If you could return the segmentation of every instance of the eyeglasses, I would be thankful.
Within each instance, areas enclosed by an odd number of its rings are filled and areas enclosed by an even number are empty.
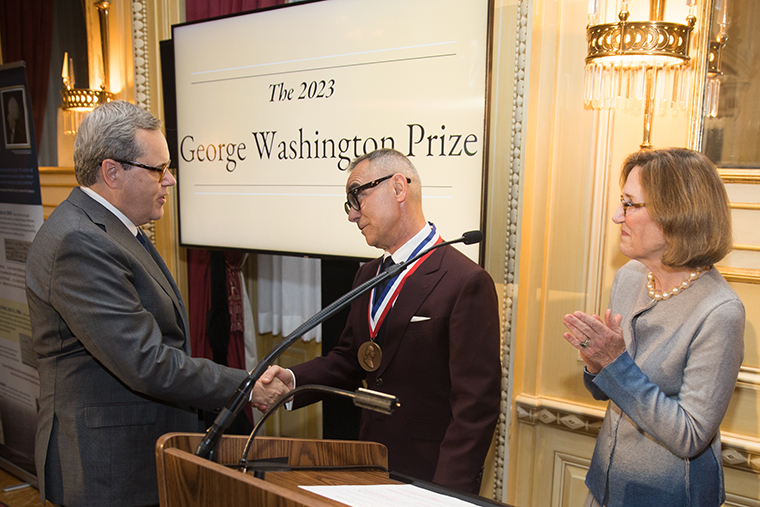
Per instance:
[[[171,162],[169,161],[163,165],[158,167],[148,165],[132,161],[128,161],[116,159],[112,159],[119,163],[124,165],[128,165],[142,168],[156,172],[160,173],[159,181],[163,180]]]
[[[361,206],[358,195],[365,190],[375,187],[384,181],[389,179],[394,176],[394,174],[390,174],[354,188],[348,191],[347,192],[347,199],[344,205],[344,210],[348,215],[352,209],[360,212]],[[411,183],[411,179],[407,177],[407,183]]]
[[[620,199],[622,204],[624,216],[625,218],[627,215],[627,211],[631,208],[639,208],[644,207],[647,205],[644,203],[635,203],[630,201],[626,201],[622,193]]]

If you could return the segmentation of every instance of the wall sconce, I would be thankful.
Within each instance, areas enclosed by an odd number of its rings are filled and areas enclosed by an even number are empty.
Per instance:
[[[628,0],[622,0],[618,23],[595,24],[598,13],[598,0],[589,0],[589,23],[587,30],[588,54],[586,58],[584,102],[587,109],[615,108],[621,100],[626,110],[638,110],[643,104],[644,114],[644,130],[641,148],[651,148],[651,128],[655,101],[661,114],[687,109],[690,90],[689,54],[690,36],[697,20],[692,11],[696,0],[685,0],[690,9],[686,25],[663,21],[666,0],[650,0],[650,21],[629,21]]]
[[[86,89],[76,89],[73,68],[67,53],[64,56],[62,75],[64,88],[61,92],[63,101],[62,103],[64,134],[75,135],[83,118],[96,107],[100,104],[114,100],[115,96],[108,91],[110,70],[109,65],[108,9],[110,5],[106,0],[94,3],[98,9],[102,57],[103,61],[103,79],[100,90]]]
[[[717,0],[716,9],[721,11],[721,19],[718,24],[719,30],[715,40],[710,42],[707,73],[707,90],[705,108],[706,113],[708,117],[716,117],[718,112],[720,87],[720,76],[722,75],[721,66],[722,51],[728,39],[726,31],[727,25],[727,20],[728,0]]]

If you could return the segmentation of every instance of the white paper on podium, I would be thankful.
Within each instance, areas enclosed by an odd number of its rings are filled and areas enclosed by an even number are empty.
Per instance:
[[[397,507],[462,507],[471,506],[476,504],[421,488],[408,484],[399,485],[367,485],[363,486],[355,485],[325,486],[298,486],[303,489],[345,504],[350,507],[386,507],[390,505]]]

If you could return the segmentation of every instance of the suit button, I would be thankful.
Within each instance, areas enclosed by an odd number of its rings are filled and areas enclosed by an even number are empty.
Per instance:
[[[377,378],[376,381],[376,385],[378,386],[382,386],[383,384],[383,379],[381,378]]]

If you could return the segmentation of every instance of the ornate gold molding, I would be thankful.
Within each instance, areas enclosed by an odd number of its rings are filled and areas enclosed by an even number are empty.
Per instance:
[[[596,437],[603,422],[605,411],[592,407],[580,405],[557,399],[520,395],[515,399],[517,418],[520,423],[532,425],[541,424],[579,434]],[[760,474],[760,440],[736,434],[721,432],[722,451],[723,465],[728,467]]]
[[[754,169],[719,168],[718,171],[725,185],[726,184],[760,184],[760,170]],[[730,282],[743,283],[760,284],[760,269],[724,267],[718,266],[719,270],[726,280]],[[730,207],[737,210],[760,211],[760,203],[743,203],[731,202]],[[756,252],[760,252],[760,246],[756,245],[736,244],[732,247],[736,250]]]
[[[717,268],[723,277],[730,282],[741,283],[760,284],[760,270],[758,269],[738,268],[717,266]]]
[[[147,10],[146,0],[133,0],[131,3],[132,15],[132,42],[134,67],[135,99],[136,105],[147,111],[151,111],[150,82],[150,67]]]
[[[139,107],[147,111],[151,111],[150,94],[150,78],[149,65],[150,61],[148,49],[148,29],[146,0],[133,0],[131,4],[132,24],[132,42],[134,69],[135,102]],[[155,221],[151,221],[141,227],[153,244],[156,245],[156,225]]]
[[[760,390],[760,369],[746,366],[741,366],[737,382],[737,386],[756,390]]]
[[[509,171],[509,210],[505,226],[506,234],[503,281],[504,286],[501,327],[502,375],[502,398],[495,436],[495,462],[493,472],[493,499],[503,499],[506,495],[506,479],[508,464],[508,449],[511,406],[511,385],[512,345],[514,341],[514,331],[516,288],[516,280],[519,225],[518,221],[521,198],[519,182],[523,167],[524,137],[525,99],[524,101],[526,74],[527,46],[524,42],[528,39],[529,0],[520,0],[516,22],[515,67],[515,79],[513,99],[511,145]]]
[[[739,203],[733,202],[729,204],[730,208],[735,209],[754,211],[760,211],[760,203]]]
[[[718,171],[722,179],[725,184],[760,184],[760,170],[752,169],[741,169],[719,168]]]
[[[531,397],[524,395],[519,395],[516,399],[516,412],[519,423],[534,425],[538,423],[594,437],[598,436],[605,414],[605,410],[597,409],[589,406],[573,404],[565,401],[542,397]]]
[[[68,167],[46,166],[39,166],[38,168],[40,174],[55,174],[74,175],[75,171],[74,167]]]

